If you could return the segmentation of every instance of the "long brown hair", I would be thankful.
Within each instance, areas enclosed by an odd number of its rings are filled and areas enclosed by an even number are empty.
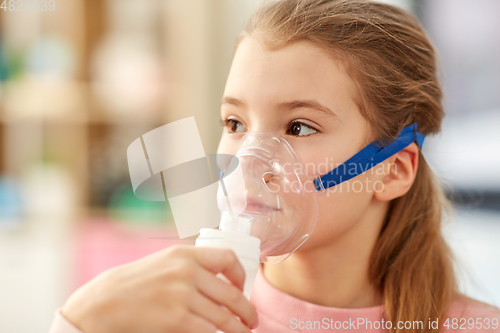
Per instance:
[[[442,91],[437,79],[435,51],[419,23],[407,12],[391,5],[359,0],[282,0],[265,5],[252,16],[246,28],[237,41],[249,35],[256,37],[270,49],[276,49],[295,41],[308,40],[329,51],[333,57],[341,63],[357,85],[356,101],[361,112],[370,122],[374,130],[374,139],[392,140],[403,127],[417,121],[419,131],[426,135],[439,132],[443,116]],[[372,253],[369,272],[371,282],[382,293],[386,319],[394,323],[401,321],[423,321],[423,328],[401,329],[393,326],[390,332],[437,332],[429,328],[428,319],[443,318],[450,303],[457,292],[450,251],[441,233],[442,209],[448,204],[432,171],[420,152],[418,171],[413,185],[406,194],[392,201],[384,224]]]

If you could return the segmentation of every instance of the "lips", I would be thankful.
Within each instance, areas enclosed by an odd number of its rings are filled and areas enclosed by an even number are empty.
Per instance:
[[[266,214],[280,210],[277,207],[271,206],[260,200],[253,198],[247,198],[247,202],[245,210],[245,212],[251,213]]]

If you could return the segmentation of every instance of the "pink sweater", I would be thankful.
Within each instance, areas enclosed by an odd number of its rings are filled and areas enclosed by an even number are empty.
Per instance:
[[[347,309],[327,307],[309,303],[293,297],[275,288],[265,279],[259,268],[251,297],[251,301],[259,312],[259,325],[253,332],[260,333],[309,332],[326,332],[330,331],[341,332],[388,332],[388,325],[404,327],[408,328],[412,325],[423,325],[427,323],[410,322],[389,323],[383,319],[383,306],[378,306],[367,308]],[[448,311],[448,321],[440,321],[439,326],[445,332],[465,332],[469,333],[492,332],[500,332],[500,310],[482,303],[471,300],[457,300],[452,303]],[[64,318],[58,309],[56,316],[49,333],[83,333]]]

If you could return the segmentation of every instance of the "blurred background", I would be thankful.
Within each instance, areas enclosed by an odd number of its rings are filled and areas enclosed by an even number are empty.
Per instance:
[[[0,332],[43,332],[48,330],[55,311],[76,288],[107,268],[134,260],[177,242],[176,233],[168,204],[140,201],[134,197],[130,183],[126,154],[128,145],[142,134],[167,123],[195,115],[206,154],[215,153],[222,128],[218,125],[220,100],[231,61],[235,38],[260,0],[55,0],[35,5],[24,0],[22,8],[0,10]],[[428,32],[440,55],[447,115],[442,134],[426,141],[424,152],[435,171],[439,174],[456,209],[445,226],[446,235],[459,260],[457,267],[462,290],[472,296],[500,306],[500,148],[500,132],[494,128],[500,121],[500,2],[495,0],[401,0],[386,1],[403,7],[417,16]]]

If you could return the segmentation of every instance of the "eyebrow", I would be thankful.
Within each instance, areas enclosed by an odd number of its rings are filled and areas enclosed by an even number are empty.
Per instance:
[[[323,112],[332,115],[336,115],[332,110],[316,101],[312,100],[292,100],[294,101],[284,102],[279,104],[277,109],[286,110],[291,110],[299,108],[308,108]],[[226,104],[237,106],[245,106],[244,102],[235,98],[228,96],[224,96],[221,101],[221,105]]]

